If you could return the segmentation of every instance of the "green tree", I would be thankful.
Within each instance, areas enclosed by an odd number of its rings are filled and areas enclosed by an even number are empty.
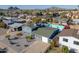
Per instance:
[[[54,41],[51,41],[50,44],[51,44],[51,48],[54,48]]]
[[[0,28],[6,28],[8,26],[2,22],[0,22]]]
[[[68,25],[71,25],[73,21],[70,17],[67,22]]]
[[[32,21],[33,23],[37,23],[41,22],[41,18],[33,18]]]
[[[27,36],[25,37],[28,42],[30,42],[32,40],[32,36],[30,35],[31,36]]]
[[[0,12],[1,17],[2,16],[5,16],[5,13],[4,12]]]

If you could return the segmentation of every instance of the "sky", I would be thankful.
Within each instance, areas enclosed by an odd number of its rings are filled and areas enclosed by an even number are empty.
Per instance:
[[[0,8],[5,9],[6,9],[11,6],[14,6],[15,8],[15,6],[21,9],[43,9],[53,7],[58,7],[70,9],[78,8],[77,5],[0,5]]]

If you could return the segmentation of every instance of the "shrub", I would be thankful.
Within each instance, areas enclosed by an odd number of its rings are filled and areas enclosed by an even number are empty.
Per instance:
[[[25,37],[27,41],[31,41],[32,40],[32,36],[27,36]]]
[[[9,38],[10,38],[10,35],[7,35],[4,37]]]
[[[0,28],[6,28],[8,26],[2,22],[0,22]]]
[[[62,52],[64,53],[68,53],[69,51],[68,47],[64,46],[62,46]]]
[[[20,32],[15,35],[19,36],[22,36],[23,34]]]
[[[54,41],[53,41],[49,43],[51,44],[51,48],[55,47],[54,46]]]

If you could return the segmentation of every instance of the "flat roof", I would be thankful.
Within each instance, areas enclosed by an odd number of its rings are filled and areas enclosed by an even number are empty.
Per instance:
[[[43,41],[36,41],[28,47],[21,52],[26,53],[43,53],[47,51],[49,49],[50,45],[50,44],[42,42]]]
[[[11,19],[11,17],[3,17],[6,19]]]
[[[56,17],[55,19],[59,21],[65,21],[65,22],[69,19],[65,18]]]
[[[22,26],[24,24],[19,23],[15,23],[8,26],[11,26],[9,27],[16,28]]]
[[[61,30],[65,28],[64,27],[63,25],[55,24],[50,24],[49,22],[48,27],[56,28]]]
[[[46,27],[42,27],[44,28],[39,28],[35,31],[33,33],[43,36],[47,37],[51,37],[49,36],[56,30],[58,29]]]

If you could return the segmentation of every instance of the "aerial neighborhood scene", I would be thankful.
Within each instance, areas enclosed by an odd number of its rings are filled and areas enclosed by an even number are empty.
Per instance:
[[[79,5],[0,5],[0,53],[79,53]]]

